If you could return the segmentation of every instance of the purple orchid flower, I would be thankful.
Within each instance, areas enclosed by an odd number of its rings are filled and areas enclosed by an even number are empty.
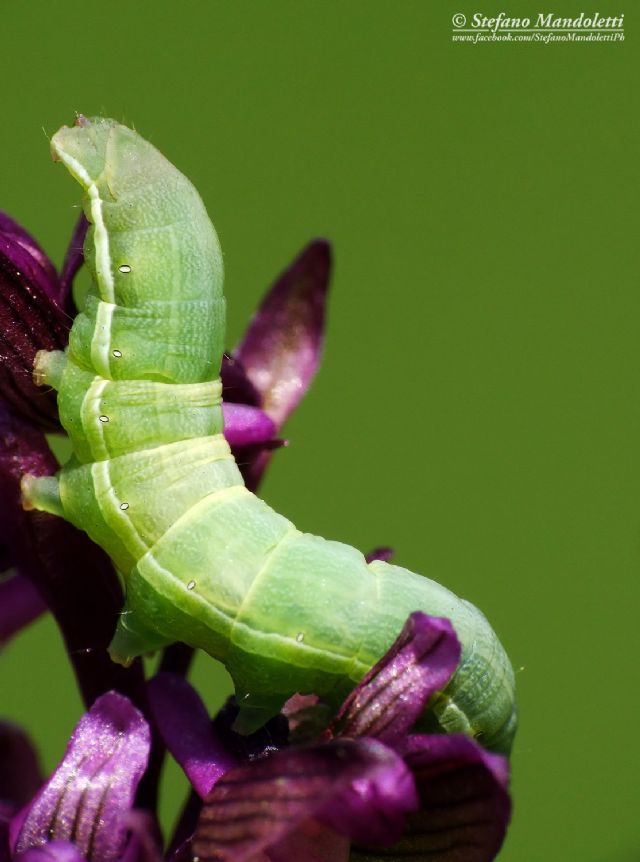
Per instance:
[[[294,697],[283,712],[249,737],[232,730],[237,708],[230,702],[212,723],[199,697],[183,678],[192,651],[180,644],[163,651],[161,673],[147,686],[140,661],[125,669],[111,662],[106,651],[122,604],[122,592],[111,562],[102,551],[62,519],[21,509],[19,485],[22,474],[49,475],[58,470],[44,432],[60,432],[53,394],[35,387],[30,374],[37,350],[64,348],[74,310],[70,287],[83,260],[84,216],[77,223],[60,276],[34,239],[10,218],[0,214],[0,560],[8,576],[0,582],[0,645],[47,607],[58,622],[88,710],[73,733],[63,760],[44,785],[32,745],[17,728],[0,724],[0,862],[160,862],[164,854],[155,817],[157,788],[165,745],[184,768],[194,789],[164,856],[170,862],[189,862],[194,851],[203,860],[332,862],[402,858],[440,862],[489,862],[499,850],[509,816],[506,760],[487,753],[468,737],[412,734],[415,722],[434,693],[443,689],[459,661],[459,646],[448,622],[413,614],[396,643],[353,691],[333,720],[314,696]],[[236,350],[222,361],[225,431],[250,489],[256,489],[280,440],[280,428],[310,386],[322,349],[330,260],[328,243],[314,240],[274,283]],[[368,558],[389,559],[390,548],[373,550]]]
[[[193,851],[202,862],[242,862],[260,859],[278,862],[288,859],[321,860],[374,859],[380,856],[458,862],[485,862],[494,858],[501,845],[509,818],[508,773],[506,758],[488,753],[467,736],[423,735],[409,733],[431,696],[444,688],[459,663],[460,647],[449,621],[414,613],[389,651],[352,692],[328,727],[319,733],[314,699],[296,697],[286,710],[292,738],[286,744],[274,724],[252,752],[237,746],[247,742],[230,730],[233,708],[212,725],[198,695],[181,676],[160,674],[149,683],[153,713],[162,737],[204,802],[193,840]]]

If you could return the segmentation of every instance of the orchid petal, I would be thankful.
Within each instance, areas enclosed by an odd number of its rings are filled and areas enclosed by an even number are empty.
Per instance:
[[[231,403],[223,403],[224,427],[224,436],[231,447],[240,447],[265,443],[272,439],[276,430],[274,422],[260,408],[245,404]]]
[[[63,264],[60,277],[61,289],[61,302],[66,305],[68,301],[75,276],[84,262],[84,242],[89,225],[89,222],[82,212],[75,225]]]
[[[6,543],[0,539],[0,571],[1,573],[0,578],[10,576],[9,570],[13,568],[13,559],[9,548]]]
[[[229,772],[220,779],[205,801],[193,844],[194,853],[204,862],[247,862],[282,841],[301,825],[317,817],[330,826],[335,822],[350,835],[359,834],[364,827],[362,814],[369,822],[381,812],[374,806],[379,800],[369,795],[374,807],[367,808],[363,796],[352,802],[353,784],[383,786],[387,777],[399,770],[408,773],[395,753],[382,744],[372,740],[337,740],[306,748],[286,749]],[[401,786],[397,806],[405,811],[415,808],[417,801],[415,794],[407,793],[407,786],[413,787],[409,777]],[[340,808],[349,807],[351,817],[347,818],[340,815]],[[389,807],[389,797],[384,802]]]
[[[5,722],[0,722],[0,799],[10,805],[12,809],[21,807],[30,801],[42,783],[42,777],[37,756],[29,739],[23,730],[15,725]]]
[[[403,748],[405,761],[412,770],[420,796],[420,811],[407,817],[407,827],[401,840],[382,855],[385,860],[428,860],[432,862],[490,862],[498,852],[503,842],[510,815],[510,803],[507,791],[508,775],[507,761],[502,756],[486,752],[474,741],[463,735],[410,736]],[[353,860],[373,860],[378,858],[374,850],[362,855],[353,852]]]
[[[5,643],[20,630],[39,617],[46,609],[46,605],[33,585],[28,579],[19,574],[15,574],[5,580],[0,581],[0,644]]]
[[[317,369],[323,344],[326,296],[328,288],[331,262],[329,244],[322,239],[310,243],[274,284],[261,304],[234,355],[242,364],[249,379],[261,396],[261,406],[279,428],[292,412],[306,392]]]
[[[199,696],[186,680],[175,674],[159,673],[148,684],[149,703],[158,729],[168,749],[183,769],[196,792],[204,798],[219,778],[226,772],[237,765],[237,760],[223,745],[214,732],[208,712]]]
[[[68,841],[52,841],[41,846],[29,848],[15,857],[15,862],[86,862],[85,857],[81,854],[76,845]]]
[[[102,695],[81,719],[73,733],[63,760],[35,799],[25,818],[16,843],[16,853],[44,845],[51,840],[72,841],[88,862],[110,862],[119,858],[123,850],[126,836],[126,817],[133,803],[135,791],[147,764],[150,747],[150,733],[146,721],[128,699],[114,692]]]
[[[9,803],[0,801],[0,862],[10,862],[11,858],[11,854],[9,836],[9,827],[13,810],[13,806]]]
[[[130,835],[125,849],[117,862],[163,862],[163,856],[161,850],[162,838],[156,818],[151,812],[140,810],[130,810],[125,818],[125,824]]]
[[[353,690],[342,705],[332,729],[335,735],[353,737],[373,737],[392,745],[402,738],[413,725],[424,709],[431,696],[444,688],[457,667],[460,657],[460,646],[450,622],[445,619],[430,617],[421,612],[415,612],[409,617],[396,641],[383,657]]]
[[[292,862],[298,860],[305,862],[349,862],[351,839],[312,819],[300,823],[295,830],[287,835],[284,839],[269,847],[266,856],[269,862]]]
[[[387,748],[388,760],[386,767],[373,776],[364,776],[353,781],[349,787],[338,793],[318,816],[321,821],[338,831],[349,836],[355,843],[387,846],[401,837],[405,825],[407,812],[416,811],[419,803],[414,781],[410,771],[400,757]],[[374,740],[368,739],[365,744],[375,744]]]

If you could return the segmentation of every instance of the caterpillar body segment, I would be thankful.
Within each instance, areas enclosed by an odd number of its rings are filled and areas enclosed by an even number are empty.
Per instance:
[[[303,533],[246,489],[223,433],[219,371],[224,333],[221,254],[215,231],[193,186],[154,148],[129,129],[110,120],[96,119],[56,133],[51,149],[85,188],[85,211],[91,224],[84,250],[94,281],[84,310],[73,323],[68,352],[37,356],[36,379],[57,389],[61,421],[71,437],[75,456],[60,470],[57,495],[48,480],[27,480],[24,493],[30,505],[59,513],[86,532],[110,554],[123,578],[127,599],[111,647],[112,657],[121,662],[178,640],[202,649],[224,662],[233,678],[245,728],[256,726],[278,710],[293,692],[313,692],[336,705],[394,641],[408,615],[416,610],[450,618],[462,645],[462,661],[450,684],[430,705],[424,721],[449,732],[460,731],[480,736],[485,747],[508,752],[515,728],[514,683],[510,662],[482,612],[433,581],[382,561],[367,564],[361,553],[346,545]]]

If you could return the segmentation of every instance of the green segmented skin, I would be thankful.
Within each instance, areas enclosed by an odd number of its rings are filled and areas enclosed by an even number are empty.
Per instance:
[[[60,418],[71,439],[74,455],[59,473],[59,498],[62,516],[88,533],[113,559],[125,583],[126,603],[109,651],[121,663],[177,640],[203,649],[224,663],[233,678],[247,728],[276,712],[291,693],[313,691],[335,706],[391,645],[409,614],[415,610],[450,618],[462,645],[462,662],[448,686],[430,705],[424,724],[477,735],[487,748],[508,752],[515,728],[514,674],[503,648],[480,610],[431,580],[380,560],[367,564],[362,554],[346,545],[304,533],[247,490],[222,432],[220,367],[225,319],[222,258],[217,237],[196,189],[152,145],[115,121],[98,118],[57,132],[51,150],[85,189],[84,208],[90,223],[84,253],[94,281],[84,309],[74,321],[66,354],[38,356],[36,372],[40,381],[57,387]],[[36,482],[30,487],[33,506],[48,508]]]

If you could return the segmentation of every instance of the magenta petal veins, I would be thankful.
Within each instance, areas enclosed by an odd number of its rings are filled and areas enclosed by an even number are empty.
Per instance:
[[[264,759],[230,771],[217,783],[205,801],[193,844],[194,853],[204,862],[247,862],[285,838],[311,818],[320,818],[332,826],[336,825],[350,837],[363,834],[372,811],[355,803],[348,805],[352,817],[344,818],[339,812],[347,806],[344,794],[354,794],[354,781],[382,785],[390,775],[389,792],[386,796],[388,841],[397,836],[398,819],[392,818],[389,804],[392,799],[397,806],[397,818],[416,808],[417,800],[410,776],[398,756],[380,743],[370,740],[337,740],[312,747],[279,751]]]
[[[335,723],[336,732],[345,736],[366,736],[373,737],[392,745],[411,729],[433,695],[446,687],[460,660],[460,645],[449,620],[429,617],[416,611],[410,616],[397,640],[382,658],[353,690],[342,706]]]
[[[401,748],[404,758],[414,776],[420,797],[420,810],[409,817],[407,828],[401,841],[394,848],[402,858],[428,859],[434,862],[489,862],[494,859],[503,842],[510,816],[510,802],[507,790],[509,776],[507,758],[484,751],[476,742],[463,735],[445,736],[410,736]]]
[[[136,788],[147,764],[150,744],[149,727],[139,711],[122,695],[111,692],[99,698],[88,713],[81,718],[72,736],[64,758],[51,777],[36,797],[23,821],[14,850],[20,852],[47,844],[51,840],[72,841],[89,862],[115,862],[123,851],[126,832],[126,816],[133,803]]]

